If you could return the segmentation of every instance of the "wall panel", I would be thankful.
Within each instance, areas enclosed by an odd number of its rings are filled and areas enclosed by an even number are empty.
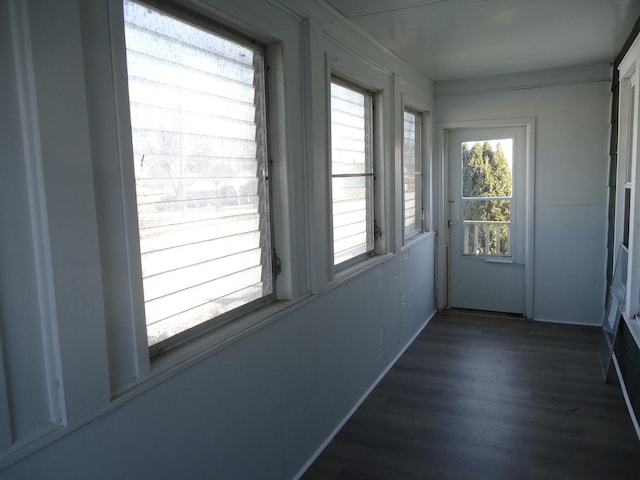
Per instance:
[[[506,79],[501,77],[493,83],[490,78],[478,81],[489,91],[467,93],[472,88],[466,84],[438,85],[438,90],[445,93],[436,99],[439,124],[473,120],[477,121],[521,117],[535,117],[536,123],[534,202],[534,318],[540,320],[597,325],[601,325],[604,309],[606,216],[607,212],[608,118],[609,82],[600,80],[585,81],[593,78],[593,68],[577,70],[569,75],[567,71],[542,73],[531,76],[538,83],[525,88],[519,75],[515,80],[519,88],[512,90],[505,86]]]

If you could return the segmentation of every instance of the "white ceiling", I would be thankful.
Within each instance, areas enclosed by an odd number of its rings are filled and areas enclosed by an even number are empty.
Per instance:
[[[435,81],[454,80],[533,71],[592,63],[612,61],[631,31],[636,20],[640,15],[640,0],[325,0],[387,48]]]

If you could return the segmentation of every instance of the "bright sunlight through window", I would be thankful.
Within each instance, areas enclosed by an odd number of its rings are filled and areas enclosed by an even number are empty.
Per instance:
[[[335,82],[331,83],[331,144],[332,166],[332,194],[334,257],[334,264],[337,265],[354,258],[367,254],[373,250],[374,241],[373,196],[372,119],[372,99],[370,95]]]
[[[153,345],[213,319],[217,325],[238,313],[238,309],[247,309],[268,298],[273,292],[267,162],[264,68],[262,52],[136,2],[125,0],[124,5],[130,104],[141,257],[148,342]]]

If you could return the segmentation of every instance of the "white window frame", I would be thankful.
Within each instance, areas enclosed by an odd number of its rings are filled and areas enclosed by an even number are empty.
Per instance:
[[[217,328],[243,315],[271,302],[275,299],[275,278],[277,273],[276,258],[272,227],[273,223],[271,204],[271,183],[269,179],[269,172],[266,171],[267,191],[266,201],[269,206],[267,217],[269,225],[267,230],[269,250],[265,255],[271,280],[271,292],[256,299],[190,327],[182,330],[150,345],[150,352],[152,356],[157,355],[201,334],[202,332]],[[171,3],[158,3],[151,0],[132,0],[136,3],[147,6],[158,12],[180,22],[197,27],[237,44],[243,45],[259,54],[266,64],[267,52],[266,48],[236,32],[221,28],[216,24],[194,11],[184,9]],[[268,107],[267,103],[268,91],[265,85],[263,113],[266,120]],[[263,77],[263,81],[266,85],[266,66],[259,73]],[[269,158],[269,141],[267,137],[266,154]],[[268,169],[268,159],[264,167]],[[268,132],[268,124],[265,126]]]
[[[434,173],[434,166],[432,160],[433,139],[432,106],[434,100],[432,96],[427,94],[415,86],[401,80],[396,84],[396,97],[400,107],[395,114],[397,126],[395,136],[399,146],[396,150],[396,163],[395,167],[396,177],[396,223],[397,227],[396,242],[399,250],[410,248],[414,245],[433,235],[434,204],[434,193],[438,186],[433,183]],[[422,140],[420,161],[421,165],[421,230],[415,234],[405,238],[404,221],[404,180],[402,150],[404,135],[403,130],[405,109],[419,113],[421,117],[422,126],[421,130]]]
[[[332,243],[334,256],[334,267],[338,269],[344,269],[369,257],[375,255],[375,246],[377,231],[375,204],[376,191],[375,180],[376,175],[375,148],[376,124],[374,117],[375,99],[375,93],[353,83],[334,75],[331,80],[331,85],[337,85],[363,95],[365,99],[365,115],[369,118],[365,118],[365,139],[368,139],[368,143],[365,147],[365,156],[368,149],[368,157],[365,163],[365,172],[361,174],[338,174],[333,171],[333,160],[331,164],[331,185],[336,178],[364,178],[367,185],[370,185],[371,191],[366,190],[366,230],[367,242],[371,241],[371,245],[366,252],[352,257],[339,263],[335,263],[335,237]],[[336,231],[333,227],[334,214],[334,198],[332,189],[331,198],[332,233]],[[333,99],[330,94],[330,104]],[[329,110],[331,113],[332,105]]]
[[[109,2],[108,12],[102,13],[97,6],[93,22],[99,24],[100,14],[109,13],[109,29],[91,31],[88,38],[108,38],[108,45],[90,41],[89,58],[93,94],[89,96],[89,116],[100,142],[100,151],[94,154],[95,185],[99,196],[98,224],[102,243],[103,284],[105,299],[106,330],[112,396],[117,396],[129,390],[142,379],[181,365],[189,364],[200,356],[240,339],[273,320],[308,292],[308,263],[299,260],[305,251],[300,238],[294,234],[306,220],[302,208],[293,209],[291,205],[304,205],[303,193],[295,191],[302,167],[298,163],[287,161],[289,155],[300,156],[302,147],[295,140],[303,135],[303,124],[298,120],[299,90],[285,88],[284,77],[301,78],[302,74],[295,62],[284,63],[282,43],[262,28],[261,20],[267,12],[273,12],[273,7],[266,5],[247,17],[249,23],[236,22],[226,14],[218,16],[215,10],[203,9],[195,2],[180,2],[179,9],[187,7],[200,18],[224,34],[231,30],[239,36],[266,46],[266,72],[268,115],[267,132],[270,141],[269,158],[271,190],[272,246],[278,246],[277,255],[280,259],[281,273],[275,280],[273,301],[248,312],[243,312],[224,324],[204,329],[199,333],[151,358],[147,341],[138,232],[135,185],[132,158],[123,9],[121,0]],[[282,39],[295,42],[295,30],[284,28],[291,25],[291,19],[283,12],[274,18],[274,23],[283,26]],[[236,18],[245,18],[241,5],[229,5],[229,14]],[[103,62],[105,57],[110,59],[110,63]]]
[[[393,176],[389,174],[394,171],[392,142],[385,142],[385,134],[392,132],[393,112],[393,77],[389,72],[376,63],[348,48],[332,37],[325,37],[326,44],[325,68],[327,139],[328,150],[327,155],[327,197],[328,225],[327,266],[330,273],[329,282],[342,281],[378,262],[395,246],[395,231],[394,214],[389,210],[394,201],[391,197]],[[333,235],[331,177],[331,154],[330,115],[331,109],[330,86],[332,79],[336,79],[361,90],[371,93],[373,101],[373,159],[374,179],[373,214],[377,233],[374,237],[374,249],[367,255],[335,265],[333,251]]]
[[[617,166],[617,177],[615,231],[615,244],[623,243],[628,247],[631,230],[631,224],[630,212],[625,212],[625,198],[628,194],[630,200],[633,191],[634,183],[633,179],[634,157],[634,139],[633,132],[635,104],[633,97],[638,95],[637,73],[634,65],[620,76],[619,99],[619,122]],[[625,221],[625,213],[628,214]]]
[[[617,246],[626,242],[628,246],[628,255],[626,269],[626,290],[621,314],[628,329],[636,344],[640,346],[640,195],[638,188],[640,184],[640,170],[638,163],[640,153],[640,38],[637,36],[618,67],[619,79],[619,88],[617,174],[615,208],[614,252],[618,254],[623,250]],[[625,398],[636,432],[640,437],[640,427],[625,390]],[[622,381],[623,390],[627,389]],[[614,264],[618,263],[615,257]]]
[[[417,109],[404,104],[402,111],[402,163],[401,167],[402,185],[402,228],[403,244],[407,244],[411,239],[425,231],[424,187],[425,183],[425,177],[424,173],[425,165],[425,139],[426,137],[425,114]],[[404,117],[407,113],[412,115],[416,118],[415,137],[415,169],[414,173],[415,179],[415,209],[414,220],[415,230],[409,233],[406,232],[406,196],[404,163],[405,157],[404,139],[405,141]]]
[[[637,227],[640,217],[640,198],[637,188],[640,172],[638,168],[640,121],[640,91],[638,67],[640,63],[640,42],[637,38],[619,66],[619,106],[617,184],[615,214],[615,245],[625,242],[625,232],[628,246],[627,292],[622,313],[624,318],[636,326],[634,330],[640,334],[640,327],[637,319],[640,313],[640,281],[637,277],[640,273],[640,232]],[[626,211],[626,196],[629,202],[627,213]]]

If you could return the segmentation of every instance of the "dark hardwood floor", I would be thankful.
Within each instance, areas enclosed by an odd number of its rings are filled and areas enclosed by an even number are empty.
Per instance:
[[[597,352],[599,329],[537,322],[514,318],[450,311],[437,314],[305,474],[302,480],[372,480],[395,479],[472,480],[480,479],[503,480],[537,479],[546,480],[607,480],[640,479],[640,446],[618,385],[603,382]]]

